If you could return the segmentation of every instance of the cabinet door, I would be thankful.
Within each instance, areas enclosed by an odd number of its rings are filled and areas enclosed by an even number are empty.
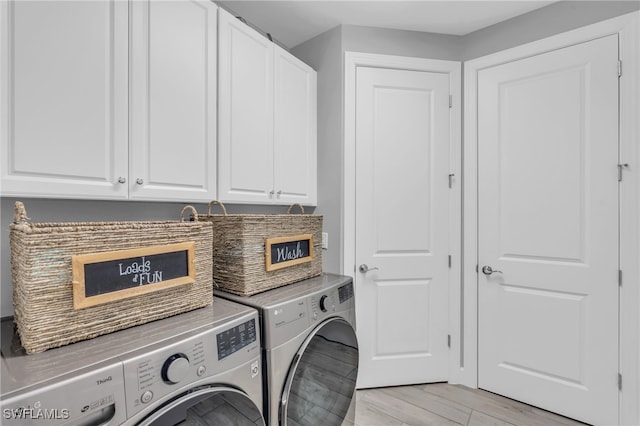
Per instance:
[[[130,104],[132,109],[131,119],[130,164],[130,199],[208,201],[215,198],[216,180],[216,42],[217,32],[216,5],[206,0],[136,0],[131,3],[132,39]]]
[[[70,197],[75,198],[127,198],[127,185],[117,181],[127,178],[128,54],[128,15],[127,2],[97,0],[93,1],[0,1],[1,77],[0,115],[2,171],[1,178],[2,196]]]
[[[275,115],[274,128],[274,188],[276,192],[276,201],[287,204],[294,202],[315,206],[317,199],[317,122],[316,107],[317,103],[316,72],[310,67],[281,48],[276,45],[275,56],[275,102],[274,111]]]
[[[260,203],[272,202],[274,196],[273,177],[273,43],[220,8],[219,15],[219,124],[218,163],[219,197],[222,201]]]

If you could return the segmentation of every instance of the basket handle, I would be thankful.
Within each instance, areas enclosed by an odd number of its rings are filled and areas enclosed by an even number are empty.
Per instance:
[[[189,205],[186,205],[182,210],[180,214],[180,221],[182,222],[184,221],[184,217],[187,210],[190,210],[192,215],[192,220],[197,222],[198,220],[197,214],[198,215],[197,211],[193,206]]]
[[[223,212],[224,216],[227,216],[227,211],[223,203],[217,200],[212,200],[208,205],[208,215],[211,215],[211,210],[212,206],[217,204],[218,205],[220,206]]]
[[[29,219],[30,220],[27,216],[26,210],[24,205],[21,201],[17,201],[15,202],[14,211],[14,224],[27,223]]]
[[[304,214],[304,210],[303,206],[298,203],[294,203],[290,205],[287,211],[287,214],[291,214],[292,208],[296,206],[300,208],[301,214]]]

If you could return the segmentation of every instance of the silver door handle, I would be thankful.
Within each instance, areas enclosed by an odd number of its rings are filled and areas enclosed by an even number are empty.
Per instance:
[[[482,267],[482,272],[486,275],[490,275],[494,273],[498,273],[502,274],[503,272],[499,270],[493,270],[492,267],[487,265]]]
[[[364,264],[361,264],[358,269],[359,269],[359,272],[364,273],[374,270],[379,270],[379,268],[377,267],[369,268],[368,265]]]

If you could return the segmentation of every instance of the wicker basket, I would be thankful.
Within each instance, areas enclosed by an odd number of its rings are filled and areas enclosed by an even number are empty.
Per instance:
[[[181,212],[181,221],[147,222],[44,223],[29,223],[22,202],[16,202],[14,222],[11,226],[10,237],[13,288],[14,318],[22,344],[27,353],[38,352],[184,312],[213,303],[212,262],[212,225],[208,222],[182,221],[185,211],[191,209],[196,214],[194,207],[188,206]],[[123,299],[81,309],[74,307],[74,284],[72,280],[72,256],[122,250],[142,249],[184,242],[193,242],[193,261],[191,268],[195,282],[133,296]]]
[[[208,213],[197,215],[197,221],[209,221],[213,223],[213,278],[215,287],[238,295],[247,296],[320,275],[322,270],[322,215],[304,214],[304,209],[298,203],[289,207],[287,214],[266,215],[248,214],[228,214],[223,204],[215,200],[209,203]],[[312,234],[313,256],[311,261],[280,269],[267,271],[265,261],[265,244],[267,239],[281,237],[295,236],[302,234]],[[216,204],[221,207],[223,214],[211,214],[211,207]],[[303,214],[290,214],[294,206],[298,206]]]

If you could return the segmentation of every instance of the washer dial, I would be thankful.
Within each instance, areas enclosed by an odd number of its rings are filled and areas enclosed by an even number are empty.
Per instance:
[[[162,370],[162,379],[168,384],[177,384],[187,375],[190,365],[188,357],[182,353],[177,353],[168,358],[164,363]]]
[[[326,295],[322,295],[319,301],[319,306],[322,312],[327,312],[326,301],[326,300],[328,296]]]

